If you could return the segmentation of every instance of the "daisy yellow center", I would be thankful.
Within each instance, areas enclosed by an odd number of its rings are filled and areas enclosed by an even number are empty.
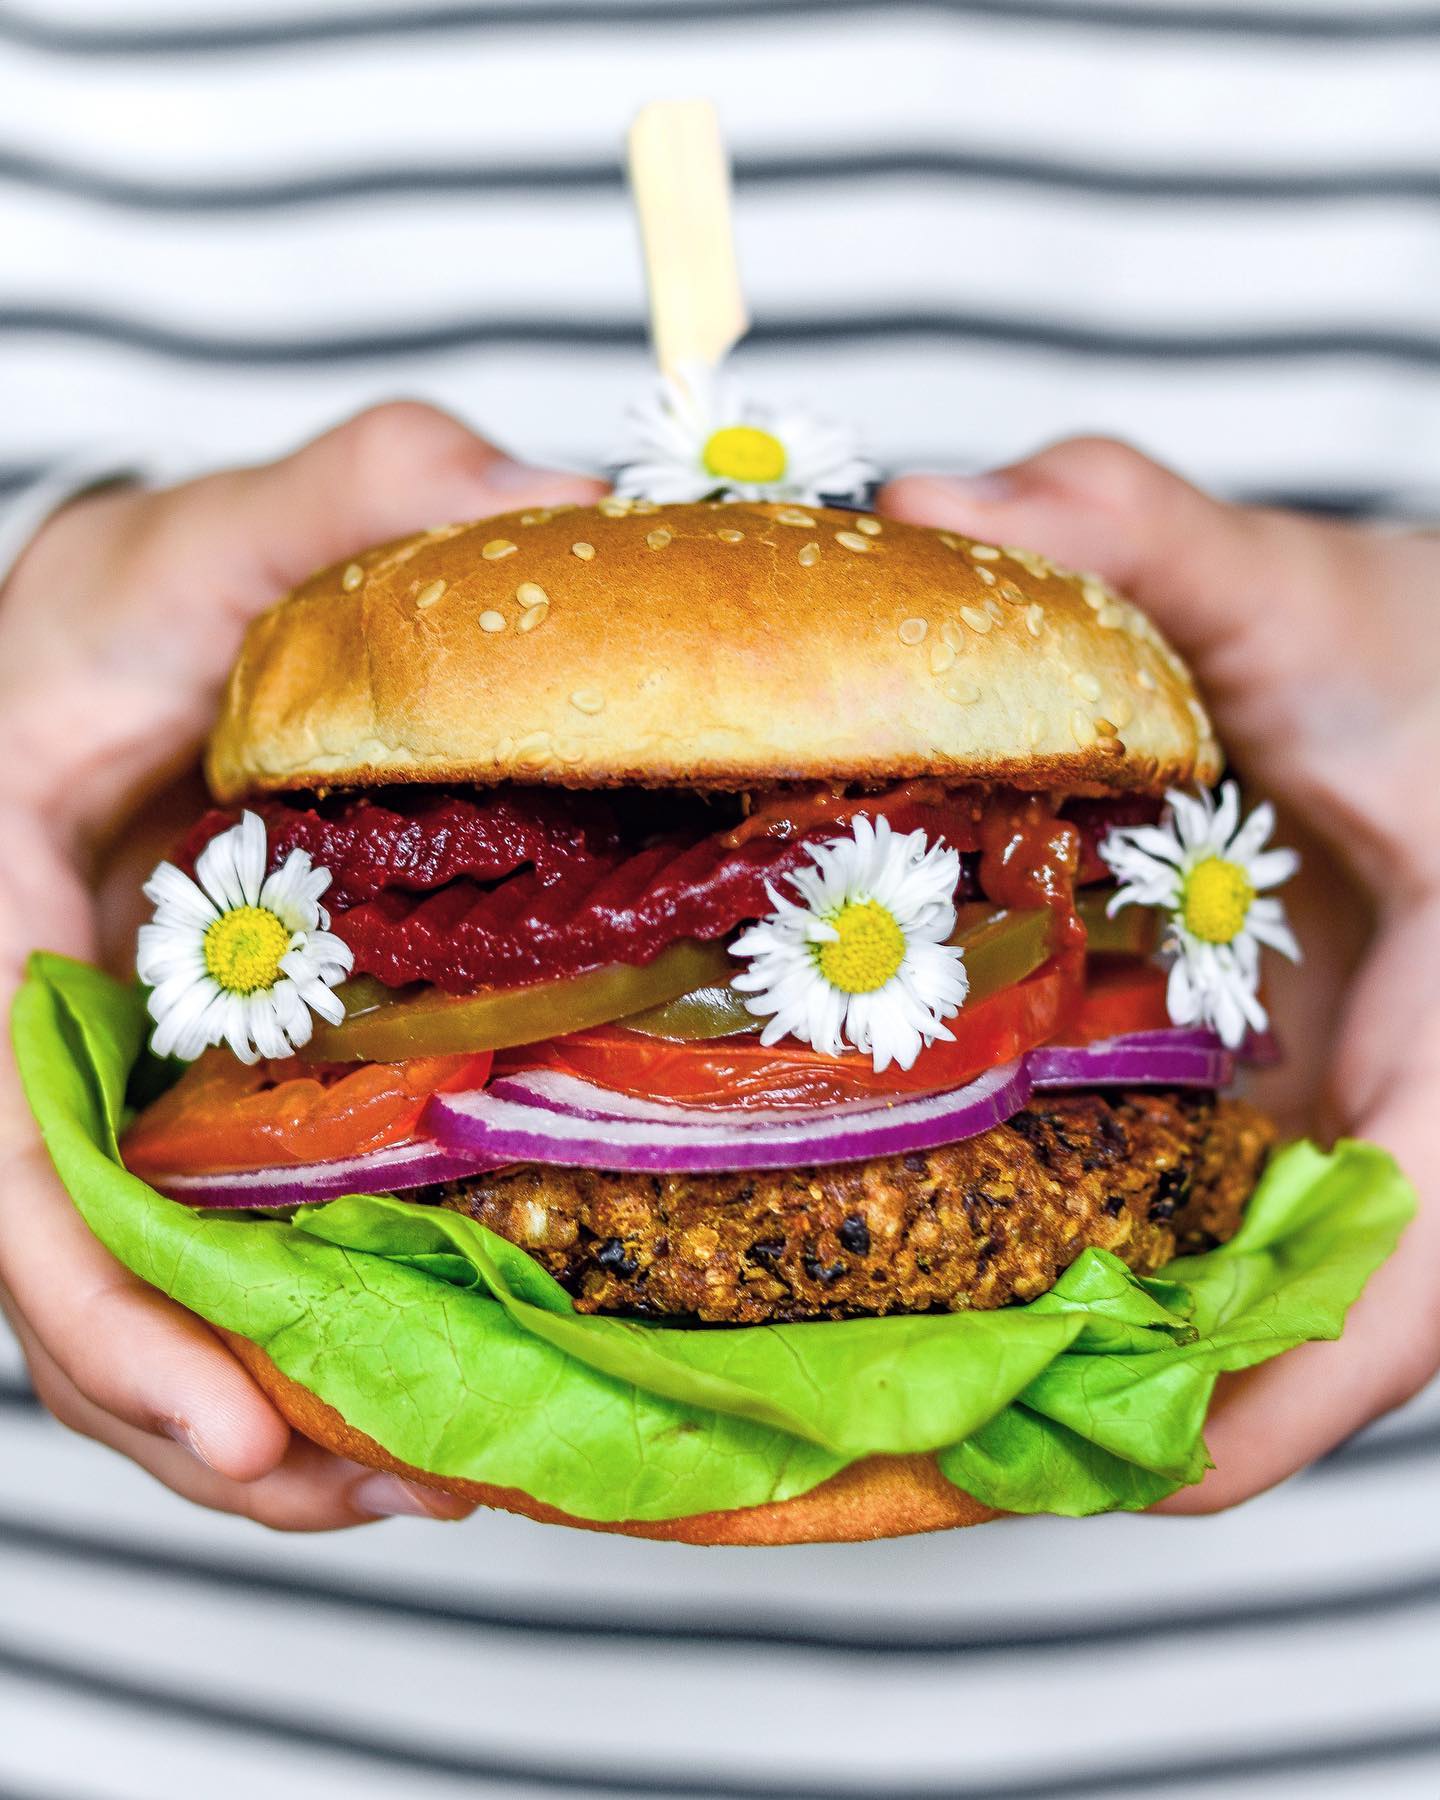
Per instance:
[[[207,928],[203,939],[205,967],[219,986],[229,992],[244,995],[273,987],[281,976],[280,962],[290,948],[290,933],[277,915],[267,908],[247,905],[225,913]]]
[[[1185,927],[1194,937],[1211,944],[1229,944],[1241,934],[1256,891],[1246,871],[1237,863],[1213,855],[1197,864],[1186,879],[1182,893],[1181,916]]]
[[[708,437],[702,451],[702,460],[707,473],[721,479],[749,484],[766,484],[780,481],[785,475],[789,461],[784,445],[773,434],[753,426],[738,425],[719,428]]]
[[[817,961],[822,975],[835,987],[849,994],[869,993],[884,987],[900,969],[906,953],[906,940],[892,913],[874,900],[848,903],[829,922],[839,935],[819,947]]]

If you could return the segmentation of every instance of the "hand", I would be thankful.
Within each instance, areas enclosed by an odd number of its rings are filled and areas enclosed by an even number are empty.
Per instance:
[[[1288,1129],[1367,1136],[1391,1151],[1422,1193],[1422,1213],[1352,1311],[1341,1342],[1308,1345],[1220,1385],[1207,1434],[1216,1469],[1159,1508],[1176,1514],[1218,1510],[1274,1485],[1417,1391],[1440,1369],[1440,1110],[1440,617],[1440,536],[1390,533],[1221,504],[1125,446],[1099,440],[1064,443],[1018,466],[972,481],[913,475],[892,482],[881,497],[886,512],[994,542],[1036,548],[1069,566],[1099,573],[1145,608],[1190,662],[1240,776],[1282,810],[1281,833],[1305,855],[1304,870],[1284,895],[1307,958],[1299,971],[1270,958],[1266,988],[1290,1062],[1256,1093]]]
[[[421,405],[393,404],[362,415],[277,463],[208,477],[166,492],[112,490],[74,501],[43,527],[0,592],[0,763],[6,774],[0,809],[0,1002],[6,1012],[27,953],[38,946],[110,964],[132,974],[137,885],[188,816],[163,802],[165,784],[193,764],[248,621],[315,568],[429,525],[537,504],[593,500],[600,484],[516,465],[454,420]],[[121,1451],[185,1497],[282,1528],[331,1529],[399,1511],[458,1518],[468,1507],[329,1456],[292,1433],[254,1382],[207,1325],[133,1277],[92,1238],[55,1176],[8,1061],[0,1066],[0,1303],[18,1334],[40,1397],[62,1422]],[[124,879],[101,880],[112,846],[120,853]]]

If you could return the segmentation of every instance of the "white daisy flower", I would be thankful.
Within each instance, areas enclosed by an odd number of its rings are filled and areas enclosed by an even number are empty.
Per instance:
[[[1177,791],[1168,792],[1169,817],[1162,825],[1115,828],[1100,846],[1102,856],[1122,884],[1108,906],[1111,915],[1129,903],[1164,908],[1172,915],[1164,950],[1172,958],[1167,993],[1168,1011],[1177,1026],[1201,1024],[1215,1031],[1229,1048],[1238,1047],[1248,1030],[1265,1031],[1269,1020],[1258,998],[1260,947],[1267,944],[1297,963],[1302,955],[1279,900],[1265,894],[1294,875],[1300,860],[1293,850],[1263,848],[1274,827],[1274,808],[1263,803],[1242,824],[1238,787],[1227,781],[1217,802],[1208,791],[1196,796]]]
[[[797,411],[767,407],[743,396],[730,378],[699,366],[684,370],[679,378],[660,377],[651,397],[628,411],[629,435],[617,454],[616,494],[664,503],[692,502],[710,498],[819,504],[825,499],[858,499],[874,478],[876,469],[860,455],[850,431]]]
[[[953,1037],[942,1021],[957,1014],[969,988],[961,949],[946,942],[955,926],[954,894],[960,875],[959,853],[938,843],[928,848],[923,830],[896,837],[884,817],[873,823],[863,816],[854,821],[851,836],[808,848],[815,865],[786,877],[800,896],[800,905],[767,888],[777,911],[742,934],[731,947],[733,955],[750,959],[750,968],[734,978],[734,987],[755,996],[745,1003],[755,1016],[771,1015],[760,1037],[767,1046],[790,1034],[831,1056],[842,1056],[847,1044],[871,1056],[878,1072],[893,1062],[908,1070],[926,1045]]]
[[[239,824],[214,837],[197,858],[194,881],[167,861],[158,866],[142,890],[157,907],[153,918],[138,933],[137,973],[152,990],[147,1005],[155,1024],[151,1042],[157,1055],[193,1060],[208,1046],[226,1042],[243,1063],[289,1056],[312,1036],[312,1010],[336,1026],[344,1019],[344,1004],[331,990],[353,967],[353,951],[328,929],[330,916],[318,902],[332,878],[302,850],[293,850],[280,869],[267,876],[267,837],[259,815],[246,811]]]

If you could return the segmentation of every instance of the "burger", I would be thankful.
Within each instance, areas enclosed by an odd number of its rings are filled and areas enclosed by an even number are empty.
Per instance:
[[[1208,716],[1184,665],[1142,613],[1102,583],[1027,552],[834,507],[611,499],[426,531],[317,574],[249,629],[207,756],[212,801],[150,880],[135,990],[56,958],[38,958],[16,1024],[28,1085],[57,1163],[92,1228],[135,1270],[215,1324],[295,1429],[342,1455],[531,1518],[691,1542],[762,1544],[877,1537],[976,1523],[1001,1513],[1147,1506],[1204,1472],[1203,1416],[1217,1375],[1339,1328],[1346,1308],[1400,1229],[1404,1187],[1378,1150],[1293,1146],[1239,1093],[1247,1065],[1276,1055],[1260,993],[1260,950],[1296,953],[1276,890],[1294,864],[1227,783]]]

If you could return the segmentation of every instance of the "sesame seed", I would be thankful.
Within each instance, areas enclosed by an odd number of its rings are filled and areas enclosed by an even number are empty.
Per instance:
[[[987,633],[993,628],[993,620],[988,612],[971,606],[963,606],[960,610],[960,615],[965,624],[978,633]]]
[[[1125,624],[1125,611],[1119,604],[1110,601],[1096,611],[1096,621],[1102,628],[1115,629]]]
[[[548,599],[527,606],[519,618],[518,629],[522,632],[529,632],[543,623],[550,609]]]
[[[583,746],[578,739],[563,737],[555,740],[555,752],[562,763],[575,763],[581,760],[584,753]]]
[[[1102,753],[1112,757],[1123,756],[1125,752],[1125,746],[1118,736],[1100,737],[1098,747]]]
[[[728,527],[718,529],[716,535],[719,540],[728,544],[735,544],[743,541],[745,535],[743,531]]]
[[[597,511],[605,517],[614,519],[628,516],[632,509],[632,501],[617,495],[603,497],[597,504]]]
[[[481,553],[483,559],[493,561],[502,559],[516,552],[518,546],[510,540],[504,539],[489,540],[482,548]]]
[[[1015,583],[1007,578],[998,582],[996,590],[1000,597],[1009,604],[1013,606],[1023,606],[1027,604],[1027,597],[1023,590]]]
[[[944,692],[946,698],[958,704],[968,705],[980,700],[981,691],[977,685],[962,677],[954,677],[945,685]]]
[[[666,547],[672,542],[673,534],[668,528],[660,527],[647,533],[646,540],[647,545],[653,550],[660,550]]]
[[[996,585],[997,578],[993,571],[982,566],[977,568],[975,572],[983,583],[992,587]]]
[[[984,602],[984,608],[996,625],[1004,625],[1006,616],[996,600],[991,596],[987,596]]]
[[[1025,621],[1027,629],[1033,637],[1038,638],[1044,623],[1044,608],[1037,603],[1033,603],[1026,608]]]
[[[521,582],[516,591],[516,599],[522,608],[531,608],[549,604],[550,597],[541,585],[532,581]]]
[[[594,715],[602,711],[605,703],[603,694],[599,690],[586,688],[574,691],[569,696],[571,705],[583,713]]]
[[[1072,713],[1070,722],[1072,735],[1077,745],[1082,748],[1094,747],[1098,735],[1095,726],[1089,716],[1080,709],[1076,709]]]
[[[856,519],[855,526],[858,531],[867,536],[872,537],[880,535],[882,531],[882,525],[878,520],[872,517],[865,516]]]
[[[1118,730],[1122,730],[1132,722],[1134,715],[1134,709],[1128,698],[1121,696],[1110,704],[1110,714]]]
[[[774,516],[777,523],[802,528],[813,528],[817,522],[810,514],[797,508],[785,507],[776,512]]]
[[[942,531],[937,534],[940,542],[948,548],[957,551],[962,548],[961,541],[949,532]]]
[[[537,511],[522,514],[520,522],[524,526],[532,526],[536,524],[548,522],[552,515],[548,509],[542,509]]]
[[[573,555],[583,561],[588,561],[593,559],[595,555],[595,549],[593,545],[584,541],[573,543],[571,549]]]
[[[1027,741],[1031,747],[1037,746],[1044,737],[1047,726],[1047,720],[1043,713],[1032,709],[1027,716],[1025,731]]]
[[[503,614],[495,610],[485,610],[479,616],[479,624],[482,630],[488,633],[495,633],[502,632],[506,627],[506,621]]]
[[[434,579],[419,590],[416,596],[417,609],[427,609],[435,604],[445,594],[447,583],[442,579]]]
[[[649,516],[659,513],[661,509],[659,503],[649,498],[642,497],[634,499],[631,509],[636,516]]]
[[[869,540],[857,532],[848,530],[841,530],[834,533],[835,541],[843,547],[856,552],[866,552],[872,548]]]
[[[937,676],[946,672],[953,666],[956,660],[956,652],[950,644],[943,642],[932,643],[928,658],[931,672]]]
[[[1070,686],[1084,699],[1092,703],[1099,701],[1101,694],[1101,686],[1097,679],[1087,672],[1077,671],[1070,674]]]
[[[1004,546],[1005,555],[1020,566],[1035,579],[1047,579],[1055,574],[1055,565],[1041,553],[1018,547]]]
[[[514,753],[516,759],[524,764],[534,765],[548,760],[550,749],[550,740],[548,732],[539,731],[525,735],[515,743]]]
[[[1093,577],[1084,577],[1081,581],[1081,595],[1086,605],[1097,612],[1110,601],[1110,595],[1103,585]]]
[[[1095,730],[1101,737],[1112,738],[1118,736],[1118,729],[1112,721],[1102,716],[1097,716],[1094,721]]]
[[[975,543],[970,546],[970,554],[973,559],[986,562],[999,560],[1003,553],[997,548],[987,544]]]
[[[940,626],[940,635],[942,639],[950,648],[958,653],[965,647],[965,639],[959,628],[954,621],[946,619]]]
[[[345,568],[341,580],[342,589],[347,592],[352,592],[360,586],[364,579],[364,570],[360,564],[352,562]]]
[[[898,635],[902,643],[911,647],[919,645],[924,639],[928,630],[928,623],[924,618],[912,617],[904,620],[898,628]]]
[[[797,559],[801,566],[809,568],[815,565],[820,559],[820,545],[813,541],[804,545],[798,553]]]
[[[1154,693],[1157,684],[1153,675],[1148,669],[1142,667],[1136,671],[1135,678],[1136,684],[1145,691]]]

